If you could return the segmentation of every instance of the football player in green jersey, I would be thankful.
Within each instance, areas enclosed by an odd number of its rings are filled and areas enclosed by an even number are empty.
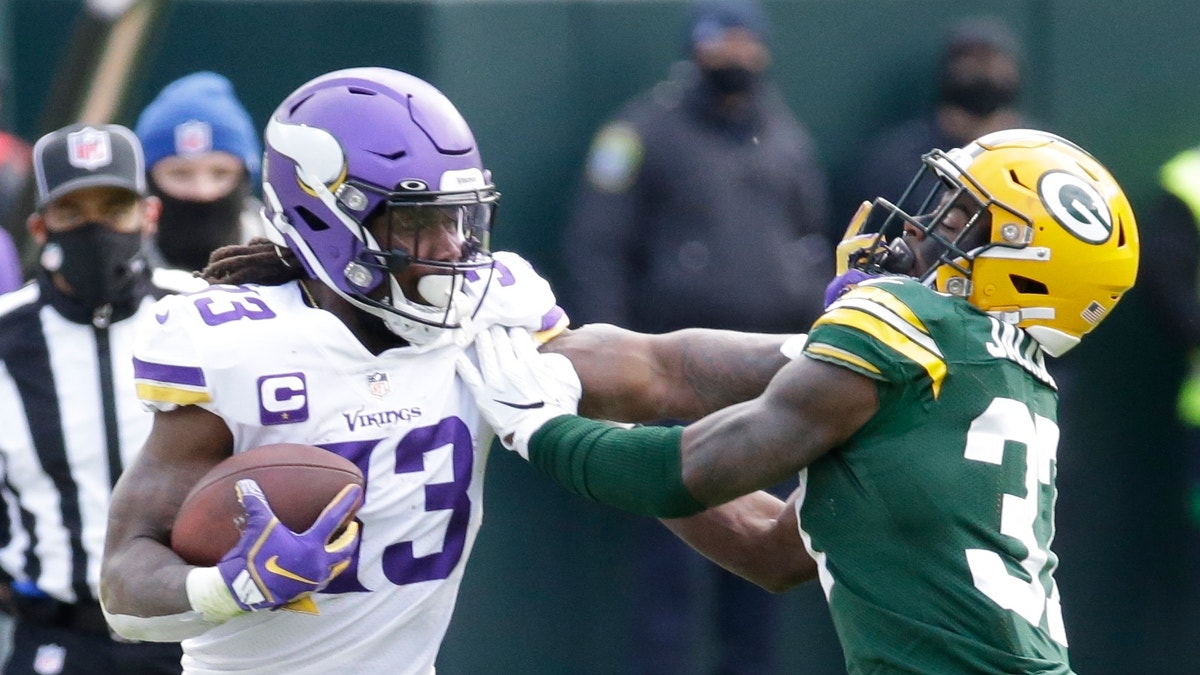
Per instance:
[[[674,396],[720,399],[749,383],[733,362],[740,353],[758,378],[763,358],[761,338],[741,347],[733,337],[707,354],[689,350],[678,334],[668,344],[615,328],[573,330],[551,341],[540,354],[522,332],[494,329],[478,336],[474,360],[460,360],[459,371],[504,443],[569,489],[603,503],[659,518],[696,549],[735,572],[775,592],[819,577],[851,672],[1071,673],[1052,550],[1056,490],[1057,392],[1043,357],[1063,355],[1107,316],[1136,277],[1139,241],[1131,206],[1111,174],[1087,152],[1061,137],[1029,129],[987,134],[962,148],[928,153],[908,192],[895,205],[882,199],[863,205],[839,251],[851,269],[808,335],[789,339],[780,350],[792,360],[777,372],[762,394],[704,417],[686,428],[624,428],[575,416],[576,397],[559,383],[570,359],[583,386],[580,413],[607,419],[634,419],[631,408]],[[799,473],[799,487],[785,503],[760,490]],[[926,172],[939,178],[931,194],[916,194]],[[661,391],[663,382],[686,383],[680,392]]]

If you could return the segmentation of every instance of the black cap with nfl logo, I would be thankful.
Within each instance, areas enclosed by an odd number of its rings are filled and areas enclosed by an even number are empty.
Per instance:
[[[146,193],[143,152],[136,135],[128,128],[116,124],[102,125],[75,124],[47,134],[37,141],[33,150],[33,160],[37,191],[36,208],[41,210],[49,203],[70,192],[87,187],[121,187],[144,197]]]

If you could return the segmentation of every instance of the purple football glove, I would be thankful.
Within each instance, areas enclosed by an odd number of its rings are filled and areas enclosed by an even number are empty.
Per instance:
[[[271,510],[259,485],[252,478],[237,481],[238,497],[246,512],[246,524],[239,543],[216,564],[221,576],[240,608],[247,610],[273,609],[301,601],[297,609],[314,611],[315,607],[303,602],[309,594],[319,591],[349,565],[358,540],[358,523],[350,519],[362,497],[362,486],[348,485],[325,508],[312,526],[305,533],[295,533],[282,524]],[[329,540],[344,524],[345,528],[334,540]]]
[[[824,295],[824,307],[827,308],[841,296],[862,281],[867,279],[873,276],[866,272],[856,269],[852,269],[836,277],[827,285]]]

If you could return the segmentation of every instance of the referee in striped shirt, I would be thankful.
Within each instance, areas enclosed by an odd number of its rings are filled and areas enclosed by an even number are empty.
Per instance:
[[[146,192],[142,148],[131,130],[117,125],[73,125],[46,135],[35,144],[33,159],[37,192],[36,211],[26,220],[31,237],[41,248],[37,280],[0,298],[0,456],[4,473],[3,489],[11,499],[9,536],[0,552],[0,565],[9,581],[16,620],[12,652],[4,673],[180,673],[178,643],[123,643],[110,634],[98,603],[98,579],[111,487],[148,437],[152,416],[141,407],[133,388],[131,347],[136,324],[153,320],[152,301],[174,290],[156,286],[142,256],[143,238],[152,235],[162,205]]]

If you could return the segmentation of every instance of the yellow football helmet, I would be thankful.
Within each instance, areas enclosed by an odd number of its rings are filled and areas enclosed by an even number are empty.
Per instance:
[[[881,198],[859,209],[838,252],[840,264],[875,272],[905,273],[917,277],[942,292],[963,297],[971,304],[1005,322],[1026,329],[1051,357],[1064,354],[1107,316],[1136,279],[1140,244],[1133,210],[1118,183],[1094,157],[1070,141],[1047,132],[1019,129],[990,133],[961,148],[948,151],[935,150],[922,157],[923,167],[896,206]]]

